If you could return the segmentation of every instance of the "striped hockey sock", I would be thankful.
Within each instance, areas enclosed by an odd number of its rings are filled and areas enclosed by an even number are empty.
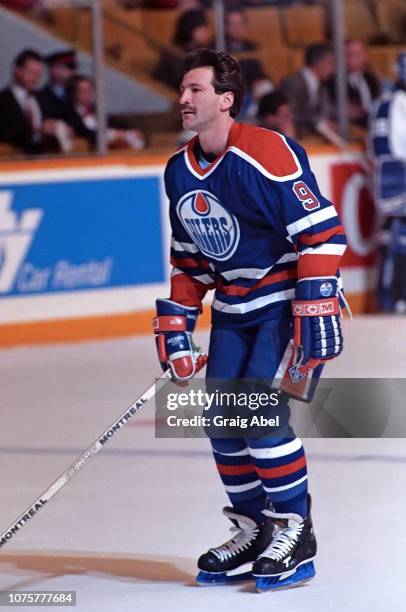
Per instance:
[[[247,439],[250,455],[268,498],[278,513],[292,512],[306,517],[308,512],[307,503],[307,495],[308,487],[306,458],[301,440],[297,438],[286,438],[280,439],[269,437],[270,438]]]
[[[240,438],[216,438],[211,440],[212,448],[218,471],[232,505],[236,512],[250,517],[258,523],[262,522],[264,518],[262,511],[266,506],[266,494],[251,459],[249,450],[244,439]]]

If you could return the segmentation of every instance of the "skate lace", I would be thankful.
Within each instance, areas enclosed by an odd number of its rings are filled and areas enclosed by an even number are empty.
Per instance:
[[[265,557],[279,561],[283,559],[291,551],[298,541],[303,529],[303,523],[293,527],[280,528],[276,535],[274,537],[272,542],[260,556]]]
[[[257,536],[259,531],[258,527],[247,527],[241,528],[234,526],[229,529],[230,531],[235,534],[232,538],[222,545],[218,547],[209,550],[221,561],[224,561],[249,548],[250,544],[254,541]]]

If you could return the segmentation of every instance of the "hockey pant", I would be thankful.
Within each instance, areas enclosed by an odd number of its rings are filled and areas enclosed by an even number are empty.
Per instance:
[[[217,437],[213,427],[206,431],[211,441],[214,457],[220,477],[234,509],[260,522],[264,519],[262,511],[267,505],[269,499],[277,512],[293,512],[306,517],[307,511],[307,469],[305,455],[301,440],[296,437],[289,423],[289,408],[286,399],[284,409],[277,412],[282,414],[280,428],[272,431],[272,435],[240,437],[241,429],[237,430],[234,437]],[[255,390],[265,384],[263,379],[273,380],[292,333],[292,318],[286,316],[247,328],[229,328],[214,326],[211,332],[207,376],[207,387],[216,386],[216,380],[230,381],[230,385],[242,379],[247,381],[247,392],[251,384]],[[215,409],[219,414],[225,407],[217,405]]]

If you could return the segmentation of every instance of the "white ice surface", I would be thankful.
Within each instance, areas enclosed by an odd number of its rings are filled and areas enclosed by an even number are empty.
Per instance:
[[[405,560],[406,556],[406,442],[402,439],[306,439],[313,502],[313,517],[318,540],[317,577],[306,586],[267,594],[255,594],[251,585],[210,588],[194,587],[195,559],[210,546],[218,544],[228,538],[228,523],[219,510],[227,502],[205,439],[154,439],[153,405],[149,405],[94,458],[0,553],[0,589],[75,590],[79,612],[208,612],[276,611],[281,612],[400,612],[406,610]],[[148,336],[108,341],[0,350],[0,451],[1,479],[0,532],[7,527],[150,383],[158,371],[152,341]],[[346,323],[346,350],[341,358],[329,366],[329,376],[406,377],[406,323],[403,318],[369,317]],[[207,334],[201,333],[199,340],[207,346]]]

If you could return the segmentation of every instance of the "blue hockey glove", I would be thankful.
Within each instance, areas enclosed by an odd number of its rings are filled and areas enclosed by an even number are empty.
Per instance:
[[[153,322],[159,359],[163,370],[170,368],[174,380],[182,382],[191,378],[207,363],[207,356],[202,354],[199,348],[193,344],[192,337],[199,311],[198,307],[188,307],[168,299],[156,299],[157,316]]]
[[[300,365],[307,365],[313,368],[322,362],[333,358],[340,354],[343,348],[343,340],[340,323],[340,311],[337,282],[337,277],[320,278],[315,277],[300,279],[296,284],[296,298],[292,302],[292,311],[294,318],[294,344],[300,354]]]

